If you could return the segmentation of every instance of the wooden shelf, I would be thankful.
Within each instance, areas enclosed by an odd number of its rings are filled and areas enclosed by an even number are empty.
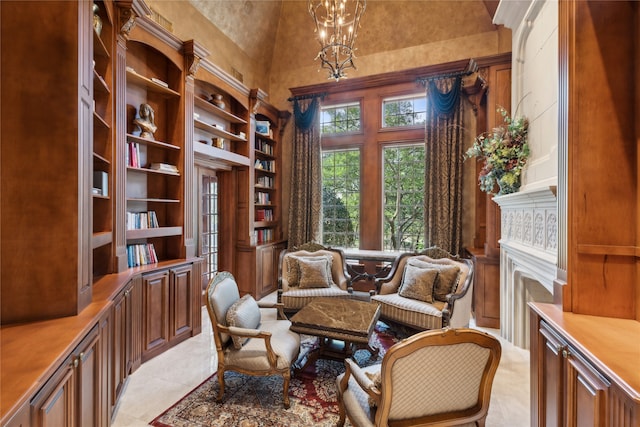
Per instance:
[[[168,97],[174,97],[178,98],[182,95],[174,90],[157,83],[148,78],[128,69],[127,70],[127,83],[130,83],[145,87],[148,90],[159,94]]]
[[[208,124],[199,120],[194,119],[194,124],[196,128],[200,129],[215,135],[219,137],[228,139],[234,141],[246,142],[247,140],[238,136],[227,131]]]
[[[244,166],[250,166],[250,160],[248,157],[201,143],[196,141],[194,144],[194,151],[196,155],[201,155],[213,160],[220,161],[233,165]]]
[[[93,154],[94,160],[97,160],[105,164],[111,164],[111,162],[102,156],[94,152]]]
[[[101,232],[93,233],[92,238],[92,249],[95,249],[109,244],[112,243],[112,233],[108,231],[103,231],[105,232]]]
[[[272,171],[270,171],[263,169],[259,168],[255,168],[255,171],[261,173],[272,175],[276,175],[276,172]]]
[[[232,123],[242,124],[246,124],[247,121],[227,111],[222,109],[199,97],[195,97],[195,105],[198,107],[210,112],[215,115],[220,117],[223,119]]]
[[[275,160],[276,158],[276,157],[263,151],[261,151],[257,149],[254,150],[258,157],[263,158],[267,160]]]
[[[257,184],[255,184],[254,187],[256,189],[270,191],[275,191],[277,190],[273,187],[262,186]]]
[[[127,240],[131,240],[140,239],[160,237],[177,236],[182,234],[182,226],[173,226],[171,227],[160,227],[143,229],[127,230],[126,235]]]
[[[130,166],[126,166],[128,171],[144,173],[157,174],[180,177],[180,173],[175,173],[164,171],[156,170],[145,168],[138,168]]]
[[[94,31],[93,30],[93,35],[94,55],[97,56],[102,56],[100,57],[110,58],[110,55],[104,43],[101,39],[99,35]]]
[[[146,145],[159,146],[157,147],[167,148],[175,150],[180,150],[179,146],[160,141],[147,139],[131,134],[126,135],[128,142],[136,142],[141,143]]]
[[[180,203],[180,200],[176,199],[153,198],[152,198],[126,198],[127,202],[138,203]]]
[[[95,110],[93,113],[94,120],[94,124],[97,124],[108,130],[109,128],[110,130],[110,126]]]
[[[278,225],[278,221],[255,221],[254,223],[254,227],[257,228],[265,228],[274,227]],[[259,205],[262,206],[267,206],[267,205]],[[268,206],[272,206],[273,205],[269,205]]]

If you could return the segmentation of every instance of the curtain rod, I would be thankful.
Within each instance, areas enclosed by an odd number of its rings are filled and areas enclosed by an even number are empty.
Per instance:
[[[290,102],[297,100],[309,99],[319,97],[323,98],[329,93],[325,92],[321,92],[323,93],[313,94],[301,95],[290,97],[286,100]]]
[[[468,64],[466,68],[462,71],[452,72],[442,74],[429,77],[421,77],[416,80],[424,86],[428,81],[441,79],[455,77],[463,76],[467,76],[472,74],[478,70],[478,66],[474,59],[470,59]]]

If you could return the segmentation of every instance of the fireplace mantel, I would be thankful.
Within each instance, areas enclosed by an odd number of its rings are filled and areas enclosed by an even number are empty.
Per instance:
[[[492,199],[501,207],[500,272],[501,303],[500,308],[500,330],[503,337],[519,347],[527,347],[529,342],[527,303],[531,301],[546,302],[553,299],[553,283],[557,274],[558,228],[556,187],[545,187],[496,197]]]

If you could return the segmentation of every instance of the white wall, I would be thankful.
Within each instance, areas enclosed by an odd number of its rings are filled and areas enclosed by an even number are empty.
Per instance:
[[[512,29],[512,106],[514,115],[527,117],[530,121],[529,136],[531,155],[524,172],[521,191],[525,191],[542,187],[557,185],[558,167],[557,145],[558,146],[558,4],[555,0],[529,0],[525,1],[501,0],[493,22]]]

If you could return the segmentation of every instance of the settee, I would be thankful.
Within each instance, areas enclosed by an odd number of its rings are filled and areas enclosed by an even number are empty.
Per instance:
[[[376,280],[376,294],[371,297],[372,301],[381,305],[381,318],[420,330],[433,329],[448,327],[459,328],[468,326],[470,321],[473,286],[473,265],[471,261],[454,256],[439,248],[433,247],[418,253],[401,254],[396,260],[387,276]]]
[[[290,250],[286,250],[281,253],[278,270],[278,279],[277,302],[282,304],[286,313],[290,314],[298,311],[314,299],[320,297],[351,298],[353,291],[351,284],[351,277],[347,271],[345,258],[342,250],[330,248],[314,243],[307,243]]]

